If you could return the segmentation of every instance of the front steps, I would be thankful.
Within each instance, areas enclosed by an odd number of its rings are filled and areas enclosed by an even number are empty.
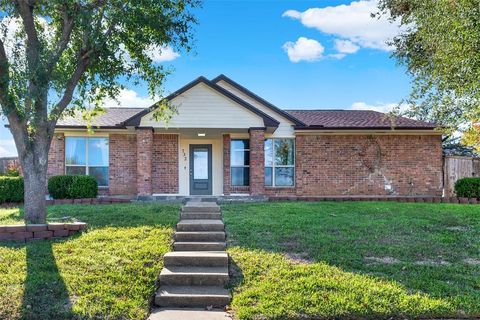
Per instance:
[[[177,225],[177,231],[174,236],[174,252],[167,253],[164,257],[164,268],[159,276],[160,287],[155,297],[155,305],[162,307],[199,307],[203,308],[212,307],[224,307],[230,303],[230,293],[224,288],[229,280],[228,265],[228,255],[226,251],[224,224],[221,218],[220,207],[214,202],[189,202],[182,207],[180,215],[181,220]]]

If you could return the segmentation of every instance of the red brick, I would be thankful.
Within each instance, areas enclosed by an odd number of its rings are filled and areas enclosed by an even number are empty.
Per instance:
[[[4,232],[0,232],[0,240],[13,240],[13,235],[12,233]]]
[[[261,129],[252,128],[249,130],[250,138],[250,195],[261,195],[265,194],[265,187],[264,180],[265,182],[264,171],[265,161],[264,156],[264,152],[265,130]]]
[[[152,193],[173,194],[178,193],[179,187],[179,180],[178,182],[179,174],[179,149],[178,134],[154,134],[153,137],[152,172]]]
[[[26,230],[29,231],[35,232],[36,231],[47,231],[48,228],[46,224],[30,224],[26,226]]]
[[[109,160],[110,164],[109,169],[109,194],[114,195],[137,195],[137,139],[135,134],[111,134],[109,137]]]
[[[37,232],[33,232],[33,237],[36,238],[51,238],[53,235],[53,231],[35,231]]]
[[[139,129],[136,131],[137,145],[137,191],[138,195],[152,195],[152,180],[153,136],[153,129]]]
[[[69,235],[69,230],[65,230],[66,229],[62,230],[57,230],[53,231],[53,237],[65,237]]]
[[[231,155],[230,154],[231,150],[230,149],[231,139],[229,134],[224,134],[223,137],[223,194],[226,195],[230,195],[231,193],[231,182],[230,159]]]
[[[47,178],[55,175],[60,175],[65,174],[65,140],[63,134],[54,134],[50,147],[48,157],[48,161]]]
[[[17,232],[25,232],[26,230],[26,226],[24,225],[5,225],[7,226],[2,226],[3,232],[8,232],[12,233]]]
[[[13,234],[13,239],[16,240],[22,240],[29,239],[33,237],[33,232],[17,232]]]

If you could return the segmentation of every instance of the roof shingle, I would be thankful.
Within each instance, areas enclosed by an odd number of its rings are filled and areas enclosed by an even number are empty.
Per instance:
[[[390,117],[389,115],[380,112],[368,110],[285,110],[290,114],[306,124],[306,130],[309,127],[321,127],[327,129],[389,129],[393,127],[399,129],[432,129],[436,127],[435,124],[425,122],[397,116]]]
[[[123,127],[123,123],[127,120],[136,115],[144,110],[144,108],[124,108],[120,107],[118,108],[105,108],[105,113],[93,118],[91,122],[91,127]],[[60,119],[57,123],[57,127],[83,127],[87,126],[87,122],[80,115],[75,117],[67,117]]]

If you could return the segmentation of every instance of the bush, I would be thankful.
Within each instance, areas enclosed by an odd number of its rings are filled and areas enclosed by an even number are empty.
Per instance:
[[[0,176],[0,203],[7,202],[22,202],[24,199],[24,182],[22,177],[16,177]]]
[[[95,198],[98,193],[98,186],[97,182],[94,177],[90,176],[82,175],[60,175],[49,178],[48,183],[48,190],[50,195],[55,199],[68,199],[91,198]]]
[[[463,178],[456,181],[454,187],[455,192],[458,197],[475,198],[480,198],[480,178],[476,178],[472,177],[473,178]]]

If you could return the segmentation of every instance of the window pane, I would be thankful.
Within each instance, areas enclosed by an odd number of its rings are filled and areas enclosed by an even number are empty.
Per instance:
[[[264,145],[264,152],[265,162],[265,166],[272,166],[273,164],[273,140],[271,139],[266,139]]]
[[[85,138],[77,137],[67,137],[65,141],[66,147],[65,145],[65,150],[66,164],[81,165],[86,165],[86,143]]]
[[[66,174],[71,175],[85,175],[86,173],[86,167],[82,166],[67,166],[66,169]]]
[[[244,139],[240,140],[231,140],[231,149],[232,151],[235,150],[249,149],[249,140],[247,139]]]
[[[193,163],[193,173],[194,179],[208,179],[209,175],[208,168],[208,149],[204,148],[195,148],[193,152],[193,158],[194,156]]]
[[[232,186],[248,186],[249,184],[249,168],[247,167],[231,167],[231,172]]]
[[[275,168],[275,185],[278,186],[293,186],[294,184],[294,168],[292,167],[282,167],[278,168],[279,167]]]
[[[272,167],[265,167],[265,185],[268,186],[272,186]]]
[[[99,186],[108,186],[109,174],[109,172],[108,167],[89,167],[89,175],[93,176],[96,179]]]
[[[275,165],[293,165],[294,163],[294,152],[293,139],[276,139],[274,140],[275,144]]]
[[[233,151],[231,154],[231,165],[234,166],[238,166],[249,165],[249,151]]]
[[[109,155],[108,138],[88,138],[88,166],[109,166]]]

